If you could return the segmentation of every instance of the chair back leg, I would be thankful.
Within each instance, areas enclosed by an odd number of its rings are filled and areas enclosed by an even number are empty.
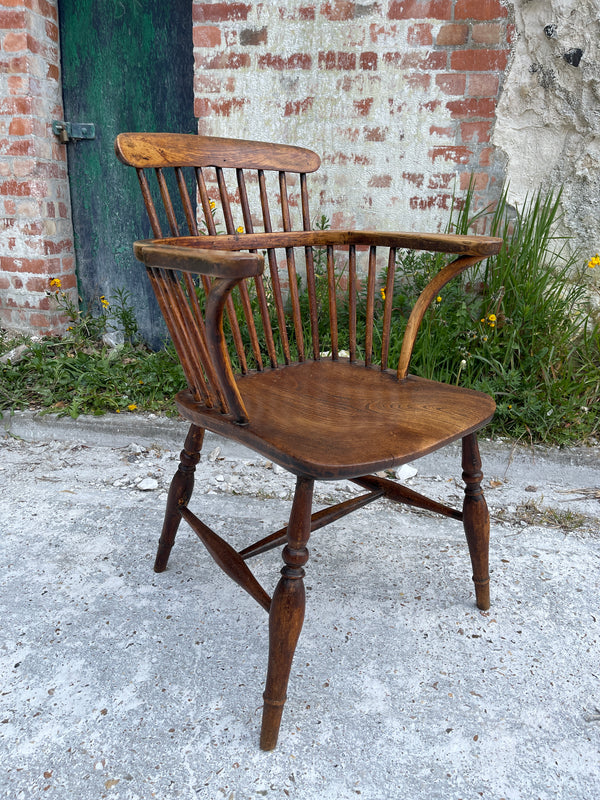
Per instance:
[[[178,469],[173,478],[169,490],[165,515],[154,566],[154,572],[161,572],[165,570],[181,519],[180,507],[187,506],[193,492],[195,468],[199,461],[204,435],[204,429],[192,424],[190,428],[180,455],[180,461]]]
[[[303,624],[305,608],[304,568],[309,556],[307,545],[310,533],[312,500],[314,480],[298,476],[293,504],[287,531],[287,544],[282,551],[284,566],[281,571],[281,578],[273,595],[269,617],[269,655],[260,744],[262,750],[273,750],[276,745],[293,657]]]
[[[465,483],[465,496],[463,506],[463,523],[469,549],[472,564],[477,606],[482,610],[488,610],[490,606],[489,549],[490,527],[488,510],[481,484],[483,476],[481,469],[481,462],[476,434],[470,434],[462,439],[462,457],[463,479]]]

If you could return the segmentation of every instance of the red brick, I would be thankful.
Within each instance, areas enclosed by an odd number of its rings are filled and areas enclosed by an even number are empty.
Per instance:
[[[269,54],[258,56],[258,68],[269,68],[277,70],[292,69],[310,69],[312,65],[312,58],[309,54],[299,53],[295,53],[286,58],[278,55]]]
[[[484,172],[476,173],[465,172],[460,174],[460,191],[466,191],[472,183],[472,187],[477,191],[481,191],[487,188],[489,180],[489,174]]]
[[[259,29],[247,29],[240,31],[239,37],[240,45],[243,46],[255,46],[267,43],[267,27],[263,27]]]
[[[507,8],[501,4],[500,0],[457,0],[454,15],[454,20],[463,19],[487,20],[503,18],[507,16]]]
[[[215,26],[194,26],[193,31],[193,44],[197,47],[213,47],[221,45],[221,32],[219,28]]]
[[[431,125],[429,131],[431,135],[436,135],[448,138],[454,138],[454,128],[450,127],[444,127],[433,125]]]
[[[353,101],[353,105],[359,116],[367,116],[371,109],[375,98],[363,98],[362,99]]]
[[[431,81],[431,76],[426,73],[413,73],[406,76],[405,79],[408,87],[417,90],[425,90],[429,89]]]
[[[50,40],[54,42],[58,42],[59,38],[59,30],[56,24],[46,20],[45,27],[46,34]]]
[[[23,118],[15,117],[11,119],[9,127],[9,135],[16,136],[22,136],[31,134],[33,131],[33,120],[30,118]]]
[[[508,50],[468,49],[470,50],[458,50],[450,54],[450,63],[451,69],[462,71],[490,71],[499,70],[503,71],[506,67],[508,58]]]
[[[46,77],[50,80],[59,81],[60,77],[60,71],[58,65],[54,64],[49,64],[48,66],[47,73]]]
[[[464,44],[468,41],[469,25],[451,24],[441,26],[436,38],[436,44],[439,46],[455,46]]]
[[[398,42],[398,27],[394,24],[386,24],[384,25],[372,23],[369,27],[369,33],[371,41],[376,44],[385,45],[383,44],[393,45]]]
[[[5,52],[19,52],[28,48],[27,38],[28,40],[27,33],[21,32],[17,33],[13,32],[9,32],[4,38],[2,48]]]
[[[46,269],[46,259],[40,259],[14,258],[12,257],[0,257],[0,270],[11,273],[16,271],[26,273],[44,273]]]
[[[29,196],[40,197],[47,196],[48,192],[48,188],[46,183],[42,181],[24,181],[20,182],[13,179],[5,181],[0,185],[0,194],[5,196],[20,197]]]
[[[0,30],[19,29],[27,28],[26,14],[22,11],[0,11]]]
[[[278,8],[280,19],[285,20],[302,20],[307,21],[315,19],[316,14],[314,5],[297,8],[297,10],[290,10],[287,6]]]
[[[223,81],[220,76],[216,75],[213,73],[197,72],[194,78],[194,89],[197,96],[204,93],[221,93],[223,89]]]
[[[196,98],[194,105],[195,115],[198,117],[206,117],[213,114],[217,116],[229,116],[232,110],[239,110],[246,104],[247,100],[243,98],[219,99],[212,100],[207,98]]]
[[[407,52],[385,52],[383,58],[386,65],[403,69],[407,68],[429,70],[441,70],[446,68],[447,64],[447,53],[443,51],[429,51],[424,54],[418,51],[411,51]]]
[[[225,2],[221,3],[208,2],[208,3],[193,4],[193,20],[201,22],[217,22],[233,20],[246,20],[249,12],[252,6],[250,4]]]
[[[445,93],[451,95],[464,95],[466,88],[466,74],[448,74],[436,75],[436,85]]]
[[[404,172],[402,175],[403,179],[415,185],[419,188],[422,186],[424,179],[424,175],[419,173],[410,173]]]
[[[382,128],[379,127],[375,128],[364,128],[364,137],[366,141],[379,142],[385,141],[387,133],[387,128]]]
[[[479,44],[501,44],[505,39],[503,25],[498,23],[481,23],[479,24],[474,24],[472,30],[472,42]]]
[[[390,188],[392,181],[392,175],[380,175],[378,176],[372,176],[369,181],[368,184],[369,187],[378,188]]]
[[[53,4],[47,0],[37,0],[37,9],[40,15],[48,19],[53,19],[51,20],[57,21],[58,17],[56,5],[57,4]]]
[[[409,201],[410,208],[414,210],[429,210],[434,208],[449,209],[451,204],[452,196],[448,194],[441,194],[427,197],[412,197]]]
[[[461,128],[461,136],[463,142],[475,142],[484,143],[490,141],[491,129],[494,121],[474,121],[472,122],[462,122],[460,126]]]
[[[388,19],[409,19],[430,18],[444,20],[451,19],[452,9],[452,0],[395,0],[389,4]]]
[[[446,103],[446,107],[450,110],[453,117],[494,117],[496,102],[491,98],[486,98],[470,99],[468,98],[460,100],[450,101]]]
[[[337,69],[342,70],[354,70],[356,67],[356,56],[354,53],[338,52],[330,51],[324,52],[323,51],[319,53],[318,60],[319,69],[333,70]]]
[[[423,23],[410,26],[409,27],[407,35],[407,42],[409,45],[420,46],[427,46],[433,44],[432,25]]]
[[[468,95],[474,97],[488,97],[493,98],[497,97],[499,89],[499,76],[494,73],[470,73],[468,83]]]
[[[312,108],[314,100],[313,96],[302,99],[304,100],[287,101],[284,110],[284,116],[294,116],[299,115],[308,111]]]
[[[373,52],[362,52],[359,57],[360,67],[363,70],[376,70],[378,63],[378,58],[377,53]]]
[[[250,56],[246,53],[228,53],[222,52],[210,58],[208,57],[200,57],[197,61],[197,66],[201,68],[210,69],[237,69],[250,66]]]
[[[336,0],[336,2],[328,2],[321,6],[320,13],[331,21],[341,21],[353,19],[355,14],[355,2],[348,0]]]
[[[462,146],[435,146],[428,151],[429,159],[434,163],[438,159],[459,164],[468,164],[473,154],[469,148]]]
[[[479,165],[482,167],[488,167],[491,165],[493,158],[495,154],[495,149],[492,147],[487,147],[481,149],[479,160]]]
[[[437,173],[429,176],[428,185],[428,189],[448,189],[451,185],[455,177],[455,173]]]

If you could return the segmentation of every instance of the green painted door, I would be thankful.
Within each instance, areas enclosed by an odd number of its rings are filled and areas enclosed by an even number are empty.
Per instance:
[[[151,131],[196,132],[193,108],[192,0],[58,0],[63,78],[65,121],[95,123],[96,139],[68,142],[67,149],[79,292],[86,307],[98,302],[100,294],[110,300],[118,289],[127,289],[131,295],[141,333],[150,344],[158,346],[164,331],[157,307],[143,269],[132,255],[132,241],[151,236],[135,172],[117,161],[113,150],[115,136],[121,131]]]

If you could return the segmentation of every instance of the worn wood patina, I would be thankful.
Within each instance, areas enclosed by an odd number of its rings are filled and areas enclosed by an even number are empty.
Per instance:
[[[155,565],[157,572],[165,569],[181,518],[189,523],[218,565],[269,613],[269,659],[260,747],[269,751],[276,745],[292,662],[305,611],[304,577],[309,534],[380,498],[432,511],[463,522],[471,559],[477,607],[489,608],[489,517],[481,486],[482,476],[476,433],[491,419],[496,405],[486,394],[420,378],[409,373],[410,356],[424,312],[447,282],[500,248],[501,240],[489,237],[365,231],[311,231],[306,175],[319,168],[319,157],[303,148],[196,136],[127,133],[116,138],[118,158],[136,169],[155,239],[135,242],[135,254],[145,265],[189,384],[175,399],[180,413],[192,423],[171,488]],[[288,525],[238,552],[188,509],[205,428],[231,438],[261,453],[296,476],[296,490]],[[453,509],[386,478],[381,473],[461,439],[465,496],[462,509]],[[425,288],[409,316],[398,364],[389,364],[390,330],[394,323],[393,290],[398,252],[404,248],[449,253],[449,261]],[[350,479],[367,493],[312,514],[313,481]],[[258,582],[246,564],[253,556],[282,545],[284,566],[272,597]],[[165,175],[174,170],[182,218],[178,217]],[[374,335],[376,303],[383,302],[383,331],[380,342]],[[377,271],[382,262],[387,265],[384,299],[380,300]],[[202,216],[197,221],[190,192],[198,193]],[[364,324],[358,325],[357,302],[365,303]]]

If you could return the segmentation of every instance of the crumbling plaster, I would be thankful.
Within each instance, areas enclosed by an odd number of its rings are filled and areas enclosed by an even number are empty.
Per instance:
[[[522,205],[527,195],[538,188],[563,187],[563,232],[573,237],[573,244],[581,248],[585,259],[600,251],[600,0],[514,0],[513,5],[518,36],[516,40],[512,63],[498,107],[493,141],[507,156],[506,178],[509,183],[509,201]]]

